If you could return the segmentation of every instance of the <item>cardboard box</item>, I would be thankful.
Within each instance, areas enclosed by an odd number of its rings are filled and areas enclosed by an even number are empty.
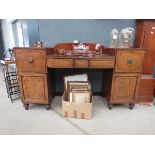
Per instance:
[[[91,102],[89,103],[81,103],[69,102],[69,95],[67,91],[65,91],[62,98],[62,106],[63,116],[65,117],[69,117],[83,119],[91,119],[92,105],[92,99],[93,101],[92,92],[91,95]]]
[[[63,116],[65,117],[69,117],[83,119],[91,119],[92,103],[92,99],[93,99],[91,90],[88,91],[82,91],[84,90],[78,91],[76,90],[71,92],[68,88],[68,82],[71,82],[75,84],[74,82],[78,82],[76,83],[79,84],[81,83],[81,85],[85,84],[82,82],[86,82],[88,87],[89,83],[87,74],[81,74],[79,75],[65,76],[64,79],[65,90],[62,97],[62,108]],[[84,101],[90,101],[85,103]],[[72,102],[75,101],[77,102]],[[91,89],[91,87],[89,88]]]

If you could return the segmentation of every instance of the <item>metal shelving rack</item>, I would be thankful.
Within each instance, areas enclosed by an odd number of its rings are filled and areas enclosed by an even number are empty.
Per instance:
[[[10,97],[11,102],[20,98],[20,91],[19,87],[18,78],[16,70],[16,66],[15,61],[7,61],[1,60],[1,64],[3,65],[3,71],[4,79],[5,83],[8,96],[9,99]]]

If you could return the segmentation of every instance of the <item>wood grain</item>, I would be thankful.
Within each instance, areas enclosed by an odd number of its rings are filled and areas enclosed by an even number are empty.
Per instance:
[[[115,72],[141,72],[143,64],[144,54],[144,50],[142,51],[135,51],[125,50],[127,51],[118,50],[117,53],[117,57],[116,61]],[[131,59],[131,64],[130,62]]]
[[[155,83],[155,78],[151,75],[143,74],[140,80],[140,86],[138,90],[138,99],[139,103],[148,103],[152,102],[152,104],[154,99]]]
[[[113,59],[110,59],[106,60],[90,60],[89,64],[89,68],[114,68],[115,62],[115,60]]]
[[[45,73],[47,72],[46,65],[46,50],[42,49],[37,49],[33,48],[35,49],[15,49],[15,52],[16,64],[19,72],[32,72]],[[29,62],[29,59],[33,60],[31,61],[33,62]]]
[[[115,74],[113,77],[112,92],[110,102],[113,103],[124,103],[135,102],[135,94],[137,83],[138,78],[138,74]]]
[[[73,64],[74,68],[88,68],[89,66],[89,60],[88,59],[84,60],[79,59],[75,59],[74,62],[74,66]]]
[[[73,59],[59,59],[53,58],[55,59],[48,59],[47,62],[47,67],[52,68],[73,68]]]
[[[136,47],[141,48],[147,49],[146,50],[146,52],[144,60],[143,71],[144,74],[152,74],[153,70],[153,66],[155,63],[155,20],[139,20],[137,21],[136,38]]]
[[[42,74],[30,73],[26,73],[22,72],[24,73],[19,73],[19,77],[20,83],[22,94],[22,99],[24,102],[24,104],[31,103],[44,104],[48,104],[49,100],[48,96],[47,81],[47,74]]]

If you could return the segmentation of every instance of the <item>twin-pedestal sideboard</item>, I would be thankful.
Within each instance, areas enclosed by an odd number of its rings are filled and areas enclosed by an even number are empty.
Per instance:
[[[107,48],[102,50],[102,53],[93,55],[89,57],[80,56],[72,55],[60,55],[56,54],[54,48],[27,48],[25,47],[21,48],[17,47],[19,48],[14,48],[18,75],[19,79],[21,95],[22,102],[26,110],[29,108],[29,104],[45,104],[49,110],[50,106],[50,103],[55,94],[55,83],[54,76],[52,70],[62,68],[72,68],[76,69],[85,68],[101,69],[106,70],[104,73],[102,85],[103,87],[102,94],[107,98],[108,104],[109,109],[112,109],[112,104],[129,104],[129,108],[133,109],[134,105],[137,101],[137,96],[141,74],[144,56],[145,50],[136,48],[118,49],[113,49]],[[71,49],[70,49],[73,53],[75,52]]]

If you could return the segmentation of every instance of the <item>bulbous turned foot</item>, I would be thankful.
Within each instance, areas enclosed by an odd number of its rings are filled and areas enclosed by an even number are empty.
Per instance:
[[[112,110],[112,104],[109,103],[108,106],[109,110]]]
[[[29,108],[29,104],[24,104],[25,111],[26,110],[30,109]]]
[[[129,103],[129,109],[132,110],[134,109],[132,108],[136,105],[133,103]]]
[[[51,109],[51,105],[47,105],[49,106],[46,106],[46,110],[50,110]]]

